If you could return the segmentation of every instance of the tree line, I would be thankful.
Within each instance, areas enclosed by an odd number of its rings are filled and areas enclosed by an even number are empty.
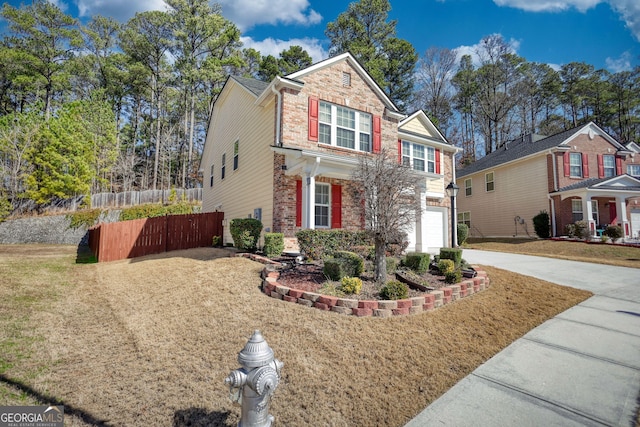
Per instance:
[[[229,74],[269,81],[311,65],[312,59],[301,46],[293,46],[274,57],[242,46],[238,26],[221,15],[221,7],[206,0],[165,0],[166,10],[138,13],[123,25],[110,17],[95,16],[84,25],[47,0],[37,0],[17,8],[5,3],[1,13],[9,28],[0,42],[0,185],[0,195],[10,199],[29,198],[39,203],[88,193],[200,186],[199,162],[212,107]],[[396,36],[397,22],[388,18],[391,7],[389,0],[358,0],[325,27],[331,56],[350,51],[402,112],[423,109],[451,142],[463,148],[465,163],[499,148],[506,142],[528,132],[548,135],[593,120],[622,142],[639,139],[640,69],[612,74],[583,63],[564,64],[558,71],[545,64],[533,63],[515,55],[500,36],[492,35],[483,38],[475,62],[468,54],[457,61],[455,51],[433,47],[419,56],[410,43]]]

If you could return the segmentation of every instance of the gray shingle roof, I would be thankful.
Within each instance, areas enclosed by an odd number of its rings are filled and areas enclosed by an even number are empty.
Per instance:
[[[562,188],[555,192],[561,192],[578,189],[585,188],[589,188],[593,187],[598,184],[618,178],[619,177],[595,178],[590,178],[570,185]],[[617,185],[599,185],[596,189],[603,190],[615,190],[636,191],[640,191],[640,183],[637,185],[625,185],[623,188]]]
[[[258,96],[266,89],[269,83],[256,79],[237,76],[229,76],[236,81],[255,95]]]
[[[560,133],[555,135],[532,142],[527,138],[521,138],[507,143],[502,147],[471,164],[463,168],[456,171],[457,177],[461,177],[484,170],[493,168],[508,162],[512,161],[559,146],[563,142],[588,124],[580,126]]]

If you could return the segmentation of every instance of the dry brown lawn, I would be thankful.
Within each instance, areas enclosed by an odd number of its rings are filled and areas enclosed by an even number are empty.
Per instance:
[[[519,239],[499,239],[485,240],[477,239],[465,245],[466,248],[541,256],[580,261],[635,268],[640,268],[640,246],[628,246],[604,244],[598,242],[590,243],[579,241],[566,241]]]
[[[76,264],[75,247],[0,246],[0,343],[0,400],[0,405],[64,403],[68,425],[164,426],[237,425],[240,408],[230,402],[223,378],[238,365],[236,357],[254,330],[259,329],[284,365],[283,377],[270,407],[278,426],[401,426],[486,360],[539,324],[589,297],[590,293],[487,267],[493,285],[487,290],[426,314],[392,318],[360,318],[322,311],[266,297],[259,289],[261,264],[242,258],[228,258],[226,251],[210,248],[196,249],[103,264]]]

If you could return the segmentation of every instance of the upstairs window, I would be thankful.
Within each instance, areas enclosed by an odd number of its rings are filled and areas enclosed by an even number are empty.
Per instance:
[[[640,165],[634,165],[627,165],[627,174],[628,174],[635,177],[640,177]]]
[[[467,196],[468,197],[472,195],[472,179],[465,179],[464,183],[465,191],[465,196]]]
[[[350,87],[351,85],[351,74],[347,72],[343,72],[342,77],[342,83],[344,87]]]
[[[401,152],[402,164],[415,170],[432,173],[440,173],[436,160],[437,156],[440,153],[432,147],[430,147],[420,144],[407,141],[402,141]]]
[[[234,146],[233,168],[233,170],[237,170],[238,169],[239,153],[239,141],[235,141]]]
[[[224,153],[222,154],[221,165],[221,179],[223,179],[225,178],[226,166],[226,153]]]
[[[318,142],[329,145],[360,151],[371,152],[372,148],[371,144],[372,138],[372,118],[371,114],[356,111],[345,107],[335,105],[321,101],[319,104],[319,120]]]
[[[490,173],[485,174],[485,182],[486,192],[490,192],[494,191],[495,187],[494,180],[494,173],[492,172],[488,172]]]
[[[583,177],[582,160],[582,153],[570,153],[569,157],[570,161],[570,177],[574,177],[581,178]]]
[[[616,174],[615,156],[611,155],[603,155],[603,159],[604,177],[614,177]]]

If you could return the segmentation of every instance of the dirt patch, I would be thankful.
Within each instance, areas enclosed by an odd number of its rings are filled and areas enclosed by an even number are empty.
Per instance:
[[[284,362],[282,381],[272,401],[271,411],[278,425],[295,426],[322,425],[340,426],[367,425],[401,426],[483,362],[540,323],[589,297],[589,293],[487,267],[492,286],[487,290],[428,313],[383,319],[343,316],[269,298],[260,291],[262,264],[241,258],[229,258],[226,251],[204,248],[102,264],[78,265],[67,255],[68,269],[63,279],[47,284],[56,295],[31,306],[31,315],[23,328],[39,338],[31,346],[34,355],[1,372],[5,388],[9,381],[18,381],[31,400],[40,395],[63,402],[69,408],[68,425],[105,424],[119,426],[153,425],[158,426],[213,425],[236,426],[241,409],[230,401],[224,379],[231,370],[238,368],[237,355],[255,329],[260,329],[277,357]],[[28,270],[46,261],[25,258],[21,265]],[[3,282],[0,288],[21,286],[18,274],[11,283]],[[0,251],[0,266],[8,255]],[[0,392],[0,405],[8,400]]]

